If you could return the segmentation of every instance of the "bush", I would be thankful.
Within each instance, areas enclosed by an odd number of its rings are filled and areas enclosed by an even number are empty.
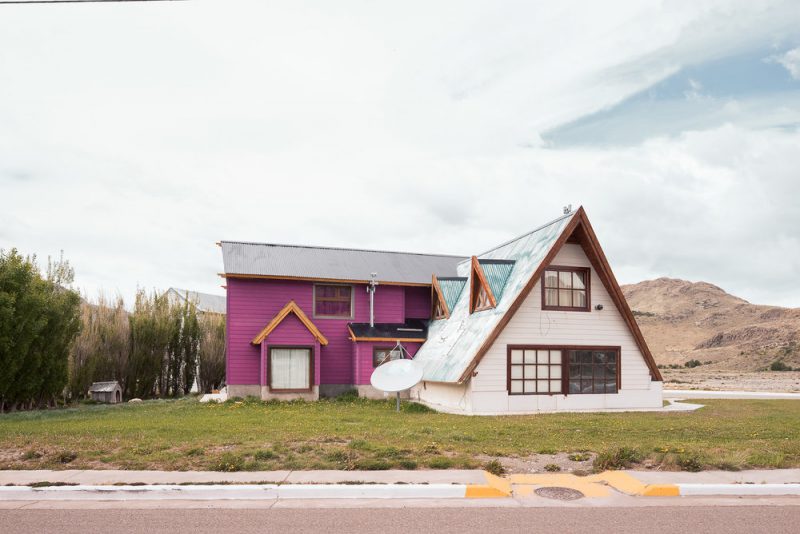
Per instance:
[[[245,465],[244,459],[241,457],[228,452],[223,454],[212,468],[214,471],[231,472],[240,471],[244,469]]]
[[[678,458],[677,463],[683,471],[698,472],[702,470],[702,464],[697,456],[691,455],[683,455]]]
[[[504,467],[501,462],[497,459],[492,459],[484,465],[484,469],[488,472],[495,475],[499,476],[504,475],[506,471]]]
[[[387,460],[376,459],[372,459],[363,459],[356,462],[354,466],[356,470],[389,470],[392,466]]]
[[[687,368],[694,368],[703,365],[703,363],[696,359],[693,359],[686,362],[685,362],[684,366]]]
[[[561,471],[561,467],[556,464],[551,464],[544,465],[544,469],[549,472],[556,472]]]
[[[431,459],[428,463],[428,466],[433,469],[448,469],[453,467],[454,463],[452,459],[442,456]]]
[[[595,459],[593,466],[596,471],[612,470],[616,470],[628,468],[633,464],[641,461],[642,457],[640,453],[634,449],[626,447],[616,449],[599,453]]]
[[[568,455],[568,459],[572,461],[579,462],[581,462],[589,460],[591,456],[589,453],[584,452],[580,452],[578,453],[573,453]]]
[[[56,458],[59,463],[66,464],[70,463],[77,458],[77,453],[70,451],[65,451],[58,454]]]
[[[770,371],[791,371],[793,367],[786,365],[783,361],[777,360],[776,360],[771,363],[770,368],[769,366]]]
[[[260,450],[255,452],[254,459],[260,461],[264,461],[276,458],[277,455],[271,450]]]
[[[415,402],[405,402],[401,404],[401,411],[407,413],[431,413],[435,411],[430,408],[422,404]]]
[[[403,469],[409,470],[413,470],[417,469],[418,465],[416,461],[405,459],[403,459],[398,462],[399,466]]]

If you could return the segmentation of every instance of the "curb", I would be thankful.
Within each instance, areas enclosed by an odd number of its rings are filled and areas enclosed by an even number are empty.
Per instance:
[[[302,499],[396,499],[429,498],[448,499],[465,498],[468,485],[458,484],[297,484],[278,485],[274,484],[254,485],[186,485],[159,484],[142,486],[114,486],[92,485],[31,487],[23,486],[0,486],[0,499],[5,500],[128,500],[164,497],[175,499],[210,500],[245,499],[259,500]]]

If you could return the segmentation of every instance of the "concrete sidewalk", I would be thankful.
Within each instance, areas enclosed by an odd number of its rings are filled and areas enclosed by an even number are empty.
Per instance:
[[[10,484],[19,485],[26,485],[39,482],[63,483],[87,485],[138,484],[173,484],[228,483],[319,484],[335,484],[359,482],[372,484],[376,483],[387,484],[399,483],[414,484],[485,484],[484,470],[416,470],[352,471],[330,470],[302,471],[248,471],[232,472],[200,471],[146,471],[124,470],[0,470],[0,487]]]

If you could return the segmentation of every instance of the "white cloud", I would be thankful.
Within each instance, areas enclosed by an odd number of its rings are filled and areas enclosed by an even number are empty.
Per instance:
[[[800,47],[789,50],[781,55],[772,56],[770,59],[782,65],[794,79],[800,80]]]
[[[754,300],[800,304],[800,297],[784,270],[797,267],[796,252],[796,215],[787,202],[796,191],[792,174],[798,166],[797,132],[726,127],[653,140],[626,149],[543,149],[539,135],[551,127],[608,107],[645,88],[691,62],[700,62],[755,46],[798,27],[800,16],[790,3],[699,2],[681,5],[634,1],[608,6],[514,3],[329,4],[196,2],[109,6],[3,7],[0,19],[0,197],[0,246],[55,255],[62,247],[77,268],[79,283],[91,291],[101,287],[131,295],[135,285],[166,287],[172,285],[220,292],[218,238],[474,253],[557,215],[564,203],[585,204],[624,281],[663,274],[706,279]],[[762,277],[762,258],[788,259]]]

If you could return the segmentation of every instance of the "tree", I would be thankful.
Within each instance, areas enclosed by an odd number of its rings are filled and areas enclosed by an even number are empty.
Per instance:
[[[198,384],[201,391],[207,393],[219,388],[225,379],[225,315],[207,314],[200,318],[201,337],[199,347],[199,369]]]
[[[131,349],[125,390],[128,396],[137,397],[152,397],[165,392],[167,375],[164,371],[164,363],[167,357],[168,349],[174,333],[174,327],[170,315],[170,304],[167,296],[154,292],[150,295],[140,289],[137,294],[133,313],[129,316],[131,343]]]
[[[74,278],[74,272],[62,255],[57,261],[48,261],[46,277],[42,277],[34,257],[23,257],[14,248],[8,252],[0,250],[0,410],[54,403],[56,398],[63,391],[67,381],[67,364],[70,348],[80,328],[79,315],[80,296],[70,287]]]

